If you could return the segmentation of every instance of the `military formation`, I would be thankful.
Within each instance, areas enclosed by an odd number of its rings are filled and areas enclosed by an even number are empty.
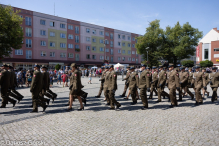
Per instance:
[[[134,66],[127,67],[126,77],[121,81],[125,81],[124,91],[121,97],[127,97],[123,99],[127,100],[130,93],[132,100],[131,105],[135,105],[140,98],[143,105],[141,108],[143,110],[149,109],[148,100],[153,99],[153,94],[159,97],[156,102],[161,102],[163,97],[163,99],[168,98],[171,103],[170,108],[177,106],[179,101],[182,101],[182,97],[190,95],[191,99],[196,99],[195,106],[203,104],[203,96],[207,93],[207,85],[209,84],[212,89],[213,93],[211,100],[213,103],[217,98],[217,90],[219,86],[219,73],[216,67],[212,67],[212,73],[206,73],[206,69],[200,70],[200,66],[197,65],[194,67],[196,71],[193,73],[191,67],[188,71],[185,71],[185,67],[181,67],[181,72],[178,68],[174,68],[174,65],[170,63],[168,69],[161,65],[159,67],[153,66],[151,71],[145,64],[141,65],[141,73],[136,72]],[[32,113],[38,112],[38,106],[42,106],[44,112],[49,104],[51,99],[53,101],[57,98],[57,94],[53,92],[49,89],[49,84],[50,80],[47,66],[40,66],[36,64],[34,68],[33,78],[31,84],[30,91],[32,95],[32,105],[29,107],[33,107]],[[8,103],[12,103],[13,107],[18,103],[24,98],[20,93],[15,90],[15,87],[17,87],[17,82],[15,73],[12,66],[5,64],[2,65],[2,70],[0,73],[0,79],[2,103],[0,107],[5,108]],[[115,94],[117,89],[117,74],[114,70],[114,66],[112,65],[102,67],[104,70],[100,79],[101,83],[98,95],[97,94],[96,98],[100,98],[103,90],[106,101],[106,106],[110,106],[109,110],[114,110],[120,108],[121,104],[115,99]],[[76,63],[71,63],[71,70],[72,74],[70,78],[69,95],[69,101],[66,106],[68,106],[67,111],[72,110],[72,106],[73,102],[77,98],[80,104],[79,111],[84,110],[84,106],[86,105],[86,99],[88,94],[82,90],[84,86],[82,85],[81,80],[81,74],[77,67]],[[169,93],[164,91],[165,87],[169,88]],[[193,88],[195,92],[195,96],[190,90],[190,88]],[[179,95],[178,101],[176,96],[177,91]],[[128,89],[128,97],[125,96],[127,91]],[[139,99],[138,89],[140,92],[140,97]],[[149,92],[149,96],[147,98],[147,92]],[[203,91],[203,95],[202,97],[201,91]]]

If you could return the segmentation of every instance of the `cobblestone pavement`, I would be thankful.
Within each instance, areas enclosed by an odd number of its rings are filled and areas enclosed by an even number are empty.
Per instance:
[[[118,89],[116,92],[116,98],[122,105],[121,109],[116,111],[106,110],[110,107],[106,107],[103,99],[103,92],[101,98],[95,98],[94,96],[98,94],[100,83],[98,78],[93,78],[92,84],[87,84],[88,78],[82,78],[82,83],[85,85],[84,90],[89,93],[87,106],[86,106],[84,111],[76,111],[79,107],[79,103],[76,99],[73,106],[74,110],[70,112],[66,112],[67,107],[63,105],[67,104],[69,91],[68,88],[64,88],[60,85],[54,84],[52,90],[59,94],[55,103],[50,103],[50,104],[45,113],[29,113],[32,109],[28,107],[31,105],[31,95],[28,88],[21,89],[17,90],[26,97],[23,100],[13,108],[10,103],[5,109],[0,109],[0,145],[14,144],[11,142],[15,141],[20,142],[15,144],[24,144],[25,141],[31,144],[36,144],[35,141],[39,145],[93,145],[114,145],[118,146],[123,145],[192,145],[196,146],[200,145],[209,146],[219,145],[219,114],[218,101],[212,104],[210,99],[212,92],[210,94],[210,98],[205,98],[203,106],[194,107],[195,100],[191,100],[190,97],[184,97],[182,102],[180,102],[178,107],[170,109],[168,107],[170,104],[166,98],[160,103],[156,103],[157,96],[154,96],[153,100],[149,100],[149,109],[143,111],[139,108],[143,105],[139,99],[137,105],[131,106],[131,100],[126,101],[120,97],[124,87],[124,82],[121,81],[121,77],[118,77]],[[42,111],[41,106],[38,111]],[[208,91],[212,91],[211,90],[208,86]]]

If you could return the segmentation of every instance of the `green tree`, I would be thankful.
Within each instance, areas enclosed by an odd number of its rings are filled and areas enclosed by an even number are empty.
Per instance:
[[[19,49],[22,47],[23,33],[23,32],[20,25],[22,24],[22,17],[21,19],[19,15],[16,14],[20,13],[18,11],[14,12],[13,8],[10,6],[4,6],[0,5],[0,58],[9,57],[12,51],[12,47],[14,49]]]
[[[57,64],[55,67],[56,70],[59,70],[61,67],[61,65]]]
[[[201,68],[202,67],[212,67],[213,66],[213,62],[208,60],[204,60],[206,61],[200,61]]]
[[[160,27],[159,20],[156,20],[149,23],[149,27],[147,29],[146,27],[146,32],[144,36],[141,36],[137,38],[137,41],[136,46],[138,54],[144,55],[143,56],[144,62],[147,63],[147,52],[148,50],[148,58],[149,66],[158,65],[158,60],[160,56],[158,56],[157,51],[157,49],[160,45],[162,41],[163,28],[162,30]],[[147,51],[146,52],[146,48],[148,48]]]
[[[184,66],[187,67],[193,67],[194,65],[194,61],[190,60],[184,60],[180,63]]]

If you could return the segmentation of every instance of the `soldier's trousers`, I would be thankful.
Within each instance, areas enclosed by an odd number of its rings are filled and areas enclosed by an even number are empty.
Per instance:
[[[115,98],[115,92],[114,94],[113,90],[108,90],[109,94],[110,104],[111,108],[115,108],[115,103],[117,106],[121,104],[118,102],[117,101]]]
[[[141,88],[140,91],[140,96],[144,107],[148,107],[148,103],[146,91],[146,88]]]
[[[217,100],[217,89],[219,88],[216,88],[212,87],[213,94],[212,95],[212,101]]]
[[[8,98],[8,93],[3,91],[2,90],[4,89],[1,89],[2,104],[2,106],[7,106],[5,105],[9,103],[8,102],[13,103],[16,101],[14,100],[9,97]]]
[[[157,88],[158,92],[158,100],[161,101],[161,96],[168,96],[166,97],[170,98],[170,95],[164,91],[164,87],[159,87]]]
[[[47,90],[43,89],[42,90],[42,95],[44,98],[44,95],[47,96],[47,97],[52,99],[54,97],[52,95],[45,91]]]
[[[33,110],[38,111],[38,105],[42,106],[40,107],[45,107],[45,105],[46,105],[44,101],[40,100],[40,95],[39,94],[41,93],[37,92],[33,92],[32,95],[33,106]]]
[[[16,88],[12,88],[12,92],[16,95],[22,97],[23,97],[19,92],[14,89]]]
[[[110,104],[109,91],[109,89],[108,91],[105,87],[104,90],[104,95],[107,101],[107,104]]]
[[[196,102],[203,102],[203,100],[201,94],[201,88],[195,88],[195,92]]]
[[[101,84],[98,95],[96,96],[101,96],[102,90],[103,92],[103,83],[101,83]]]
[[[150,95],[149,98],[153,98],[153,93],[154,91],[157,96],[158,92],[156,90],[156,85],[152,84],[151,87],[150,91]]]
[[[188,86],[182,86],[181,88],[180,86],[179,97],[180,101],[182,98],[182,89],[184,89],[184,92],[189,94],[190,96],[190,97],[194,98],[194,96],[188,88]]]
[[[57,94],[53,92],[49,89],[45,90],[54,97],[56,98],[57,96]]]
[[[176,88],[171,88],[173,89],[169,89],[169,95],[171,102],[172,105],[176,106],[177,105],[176,94]]]
[[[20,98],[22,97],[18,96],[12,92],[11,91],[7,94],[10,96],[18,100],[20,100]]]
[[[136,97],[137,88],[133,88],[131,89],[130,90],[130,91],[133,102],[137,102]],[[145,93],[146,95],[146,92]]]
[[[128,88],[129,84],[126,84],[125,82],[124,90],[122,94],[124,97]]]

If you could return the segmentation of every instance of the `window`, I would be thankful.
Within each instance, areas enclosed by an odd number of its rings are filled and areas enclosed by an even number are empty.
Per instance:
[[[138,63],[138,59],[136,59],[136,63]]]
[[[122,61],[125,61],[125,57],[122,57]]]
[[[104,51],[104,48],[100,47],[100,50],[101,52]]]
[[[132,51],[132,54],[135,54],[135,51]]]
[[[66,44],[64,43],[60,43],[60,48],[66,48]]]
[[[73,35],[71,34],[69,34],[68,37],[68,39],[73,39]]]
[[[41,41],[41,46],[46,46],[46,41]]]
[[[53,27],[55,27],[55,22],[50,22],[50,26]]]
[[[31,21],[33,20],[29,17],[25,17],[25,25],[30,26],[31,26]]]
[[[109,36],[109,33],[107,32],[105,32],[105,36]]]
[[[92,50],[95,51],[96,51],[96,47],[92,47]]]
[[[105,40],[105,44],[109,44],[109,41],[107,40]]]
[[[40,35],[45,36],[46,35],[46,31],[44,30],[40,30]]]
[[[50,57],[55,57],[55,52],[50,52]]]
[[[86,46],[86,50],[90,51],[90,46]]]
[[[87,54],[86,57],[88,59],[90,59],[90,54]]]
[[[120,34],[118,34],[118,38],[121,38]]]
[[[104,43],[103,40],[103,39],[98,40],[101,42],[99,43]]]
[[[73,53],[68,53],[68,58],[73,58],[74,57]]]
[[[31,28],[27,28],[25,29],[26,35],[27,37],[31,37],[32,35],[32,29]]]
[[[93,37],[92,42],[96,43],[96,39],[94,38]]]
[[[109,52],[109,50],[110,49],[106,48],[106,52]]]
[[[121,53],[121,50],[119,48],[118,53]]]
[[[86,32],[89,33],[90,33],[90,29],[88,28],[86,28]]]
[[[78,61],[80,60],[80,58],[79,54],[75,54],[75,60]]]
[[[128,50],[128,54],[131,54],[131,52],[132,51]]]
[[[128,43],[128,47],[131,47],[131,45],[132,44]]]
[[[113,35],[114,34],[110,33],[110,39],[113,39]]]
[[[100,60],[104,60],[104,56],[100,56]]]
[[[40,24],[43,25],[47,24],[46,23],[46,21],[44,20],[40,20]]]
[[[128,61],[131,61],[131,57],[130,58],[129,56]]]
[[[113,49],[111,49],[110,52],[111,55],[113,55]]]
[[[135,58],[132,58],[132,61],[135,61]]]
[[[118,46],[122,45],[120,44],[122,43],[118,42]]]
[[[96,55],[92,55],[92,59],[96,59]]]
[[[79,43],[79,36],[76,35],[75,38],[75,43]]]
[[[95,34],[96,34],[96,30],[93,30],[92,33]]]
[[[66,25],[61,23],[60,24],[60,28],[66,28]]]
[[[125,35],[122,35],[122,38],[125,39]]]
[[[77,33],[78,35],[79,31],[79,27],[77,26],[75,26],[75,33]]]
[[[73,49],[73,44],[68,44],[68,48]]]
[[[113,57],[112,55],[110,61],[113,62]]]
[[[122,54],[125,54],[125,50],[122,50]]]
[[[66,53],[60,53],[60,57],[62,58],[66,58]]]
[[[17,50],[15,50],[15,55],[23,55],[23,50],[21,49]]]
[[[73,30],[73,25],[68,25],[68,29]]]
[[[32,59],[32,51],[30,50],[26,50],[26,59]]]
[[[109,56],[106,56],[106,60],[109,60]]]
[[[55,37],[55,32],[50,32],[50,36]]]
[[[66,38],[66,34],[62,33],[60,33],[60,38]]]
[[[79,49],[79,45],[75,45],[75,49]]]
[[[26,39],[26,46],[27,48],[31,48],[32,46],[32,40],[30,39]]]
[[[135,41],[135,38],[133,36],[132,41]]]
[[[86,41],[89,42],[90,42],[90,37],[86,37]]]
[[[135,48],[135,44],[132,44],[132,47]]]
[[[50,42],[50,47],[55,47],[55,42]]]
[[[219,48],[214,48],[214,52],[215,52],[219,51]]]
[[[204,59],[208,59],[208,49],[204,49]]]
[[[118,57],[118,61],[122,60],[121,59],[121,57]]]
[[[128,40],[131,40],[131,38],[132,37],[128,36]]]
[[[104,35],[104,32],[102,31],[99,32],[100,35]]]
[[[122,46],[125,46],[125,43],[122,43]]]
[[[41,56],[44,57],[46,56],[46,52],[45,51],[41,51]]]
[[[113,47],[113,41],[110,41],[110,47]]]

